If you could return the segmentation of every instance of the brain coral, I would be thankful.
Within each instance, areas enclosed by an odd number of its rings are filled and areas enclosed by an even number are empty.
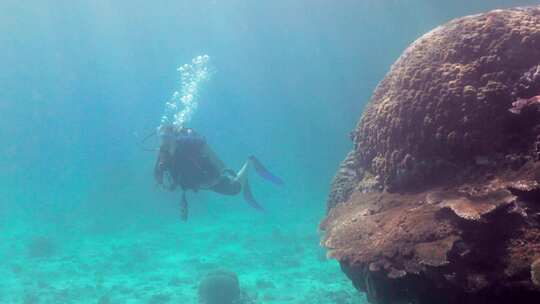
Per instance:
[[[354,148],[343,161],[333,182],[328,202],[328,214],[320,226],[325,232],[322,243],[337,260],[358,289],[367,293],[371,303],[539,303],[540,287],[534,283],[537,266],[530,268],[540,251],[540,105],[540,22],[540,6],[499,10],[454,20],[429,32],[407,48],[377,87],[366,110],[353,133]]]
[[[528,98],[540,94],[540,19],[537,9],[519,10],[495,10],[489,13],[455,20],[428,33],[411,45],[393,66],[387,76],[378,86],[367,109],[354,132],[355,155],[362,168],[379,177],[384,186],[399,187],[426,180],[445,171],[452,173],[455,166],[482,160],[494,160],[499,154],[506,154],[517,149],[521,151],[532,148],[533,139],[540,132],[537,120],[520,117],[509,112],[513,102],[520,98]]]

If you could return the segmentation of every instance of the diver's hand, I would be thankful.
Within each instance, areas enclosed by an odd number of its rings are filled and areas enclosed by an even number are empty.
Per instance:
[[[165,169],[165,165],[163,161],[160,161],[158,160],[155,165],[154,170],[154,178],[156,182],[158,185],[162,185],[163,183]]]

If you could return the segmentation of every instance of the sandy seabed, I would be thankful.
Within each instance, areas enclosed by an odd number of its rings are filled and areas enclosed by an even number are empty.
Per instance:
[[[0,245],[0,303],[193,303],[197,303],[198,284],[207,272],[219,269],[226,269],[238,273],[241,287],[255,303],[326,304],[353,304],[366,303],[364,297],[356,292],[335,261],[326,259],[325,251],[319,247],[319,236],[316,230],[318,219],[288,220],[282,217],[254,215],[251,211],[231,214],[209,215],[190,219],[189,223],[173,222],[140,226],[110,231],[95,229],[72,233],[69,238],[59,237],[47,232],[28,229],[24,225],[14,226],[4,229],[3,241]]]

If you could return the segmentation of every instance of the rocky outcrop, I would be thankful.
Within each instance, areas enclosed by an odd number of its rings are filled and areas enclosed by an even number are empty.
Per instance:
[[[238,276],[233,272],[226,270],[216,270],[206,274],[199,284],[198,295],[198,303],[203,304],[253,304],[254,302],[252,298],[243,290],[240,287]]]
[[[326,232],[322,243],[337,260],[358,289],[367,293],[371,303],[538,303],[540,299],[540,171],[540,96],[540,6],[496,11],[455,20],[428,33],[412,44],[397,61],[377,88],[353,135],[354,148],[342,164],[334,180],[328,202],[328,214],[320,227]]]

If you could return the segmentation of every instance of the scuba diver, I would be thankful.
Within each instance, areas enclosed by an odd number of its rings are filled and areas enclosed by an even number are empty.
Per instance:
[[[179,187],[182,191],[182,195],[180,207],[181,219],[186,222],[188,215],[188,204],[185,191],[211,190],[224,195],[236,195],[243,191],[244,198],[249,205],[258,210],[265,210],[254,198],[247,177],[249,171],[252,166],[260,176],[277,185],[284,185],[283,180],[269,172],[254,156],[250,156],[237,173],[227,168],[208,145],[205,138],[190,128],[176,128],[172,126],[164,126],[159,129],[161,142],[154,170],[154,177],[158,185],[169,191],[173,191]]]

